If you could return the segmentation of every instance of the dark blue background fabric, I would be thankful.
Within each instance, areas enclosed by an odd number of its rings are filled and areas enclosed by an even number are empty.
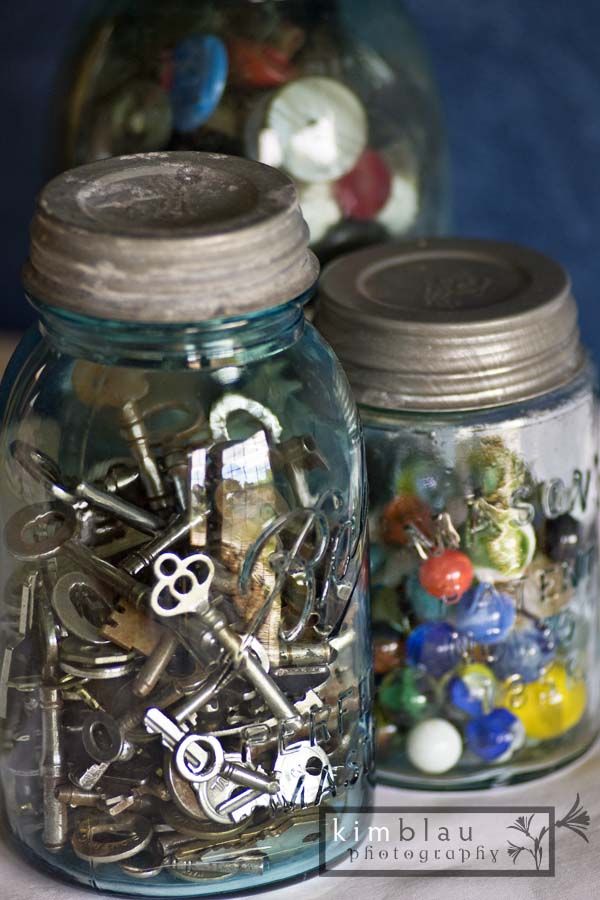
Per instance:
[[[571,272],[580,307],[585,339],[600,359],[600,310],[596,299],[600,270],[597,235],[600,225],[600,191],[596,186],[600,146],[600,6],[593,0],[410,0],[406,2],[429,48],[444,104],[451,153],[454,232],[462,235],[495,237],[529,244],[559,259]],[[57,73],[76,23],[90,7],[90,0],[14,0],[4,0],[0,14],[0,56],[5,70],[0,85],[3,131],[0,149],[2,180],[0,220],[0,288],[0,328],[19,328],[33,319],[19,289],[19,270],[27,251],[27,232],[35,195],[48,172],[50,123]]]

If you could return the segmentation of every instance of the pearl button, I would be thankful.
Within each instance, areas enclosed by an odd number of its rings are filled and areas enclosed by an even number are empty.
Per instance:
[[[266,125],[278,143],[283,167],[295,178],[307,182],[325,182],[339,179],[354,167],[367,144],[368,128],[366,112],[355,94],[344,85],[330,78],[308,76],[291,82],[279,90],[269,107]]]

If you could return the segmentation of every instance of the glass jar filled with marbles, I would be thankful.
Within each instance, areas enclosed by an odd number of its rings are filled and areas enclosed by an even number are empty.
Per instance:
[[[331,264],[324,274],[317,326],[333,344],[349,375],[364,423],[371,502],[370,522],[378,767],[383,780],[414,787],[461,788],[523,780],[558,767],[585,751],[598,731],[598,607],[597,512],[598,420],[594,370],[581,346],[568,278],[558,265],[535,252],[508,244],[440,239],[365,249]]]
[[[354,807],[368,805],[372,772],[371,687],[364,454],[357,411],[340,364],[302,313],[319,271],[291,181],[282,173],[249,160],[198,153],[160,153],[101,161],[61,174],[43,189],[35,216],[24,284],[41,320],[17,350],[3,383],[0,644],[0,782],[3,792],[3,823],[27,855],[57,875],[104,892],[160,898],[195,897],[260,888],[306,875],[342,852],[335,840],[320,839],[319,812],[330,809],[354,827]]]
[[[446,222],[446,181],[444,135],[439,116],[436,88],[417,34],[397,0],[376,0],[375,5],[346,0],[220,0],[113,0],[99,7],[89,22],[61,93],[66,97],[62,167],[126,153],[168,149],[210,151],[245,156],[280,168],[294,179],[314,246],[323,260],[345,250],[399,236],[441,232]]]

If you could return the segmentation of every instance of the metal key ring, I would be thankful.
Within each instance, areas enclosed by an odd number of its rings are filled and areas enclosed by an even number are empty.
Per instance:
[[[238,394],[233,393],[225,395],[213,405],[210,412],[209,421],[212,436],[214,441],[226,441],[230,439],[227,423],[229,418],[233,413],[242,411],[260,423],[275,442],[279,441],[283,430],[278,418],[263,404]]]
[[[5,543],[11,554],[21,560],[28,561],[50,558],[56,555],[67,541],[71,539],[75,533],[77,525],[76,513],[68,506],[60,502],[37,503],[23,508],[11,517],[4,528]],[[53,522],[58,524],[53,534],[36,536],[36,527],[42,527]]]
[[[145,405],[142,400],[138,405],[140,419],[144,420],[149,436],[149,441],[154,447],[162,445],[172,446],[176,441],[178,446],[185,442],[188,437],[194,437],[197,429],[207,422],[200,406],[195,401],[187,400],[170,400],[164,399]],[[187,415],[189,424],[184,427],[158,428],[154,430],[148,421],[151,417],[170,410],[182,412]]]
[[[136,662],[133,660],[127,663],[109,666],[103,666],[87,667],[75,665],[64,661],[60,661],[60,668],[67,673],[90,681],[97,680],[106,680],[120,678],[131,673],[136,668]]]
[[[152,840],[153,830],[151,822],[144,817],[135,815],[118,817],[116,820],[102,813],[95,815],[89,813],[76,824],[72,840],[72,848],[76,855],[83,860],[98,864],[116,863],[131,858],[146,848]],[[115,835],[115,840],[110,840],[110,835]]]
[[[140,852],[139,856],[132,862],[123,862],[120,869],[126,874],[137,879],[143,880],[157,877],[163,870],[165,860],[164,856],[159,847],[156,843],[152,842],[145,850]]]
[[[67,490],[61,482],[61,475],[58,465],[47,454],[23,441],[15,440],[10,444],[10,452],[12,456],[32,479],[48,488],[55,499],[70,504],[76,503],[78,498]]]

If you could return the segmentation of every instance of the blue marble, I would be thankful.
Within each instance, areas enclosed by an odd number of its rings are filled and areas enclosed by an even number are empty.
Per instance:
[[[465,727],[465,735],[468,748],[475,754],[484,760],[489,762],[496,761],[510,752],[521,739],[523,730],[519,719],[506,708],[498,707],[486,715],[479,716],[469,721]]]
[[[452,607],[452,620],[458,630],[477,643],[496,644],[506,639],[514,624],[516,617],[516,611],[514,599],[508,595],[499,592],[490,584],[483,583],[471,588],[464,593],[457,604]]]
[[[427,622],[414,629],[409,636],[406,643],[406,655],[409,665],[422,666],[435,678],[439,678],[450,671],[460,662],[465,649],[465,642],[453,627],[445,622]]]
[[[494,654],[495,658],[491,663],[491,668],[499,679],[504,679],[518,674],[525,683],[537,680],[545,667],[551,662],[554,657],[556,648],[556,639],[549,628],[532,627],[519,631],[513,631],[504,643],[498,644]]]

